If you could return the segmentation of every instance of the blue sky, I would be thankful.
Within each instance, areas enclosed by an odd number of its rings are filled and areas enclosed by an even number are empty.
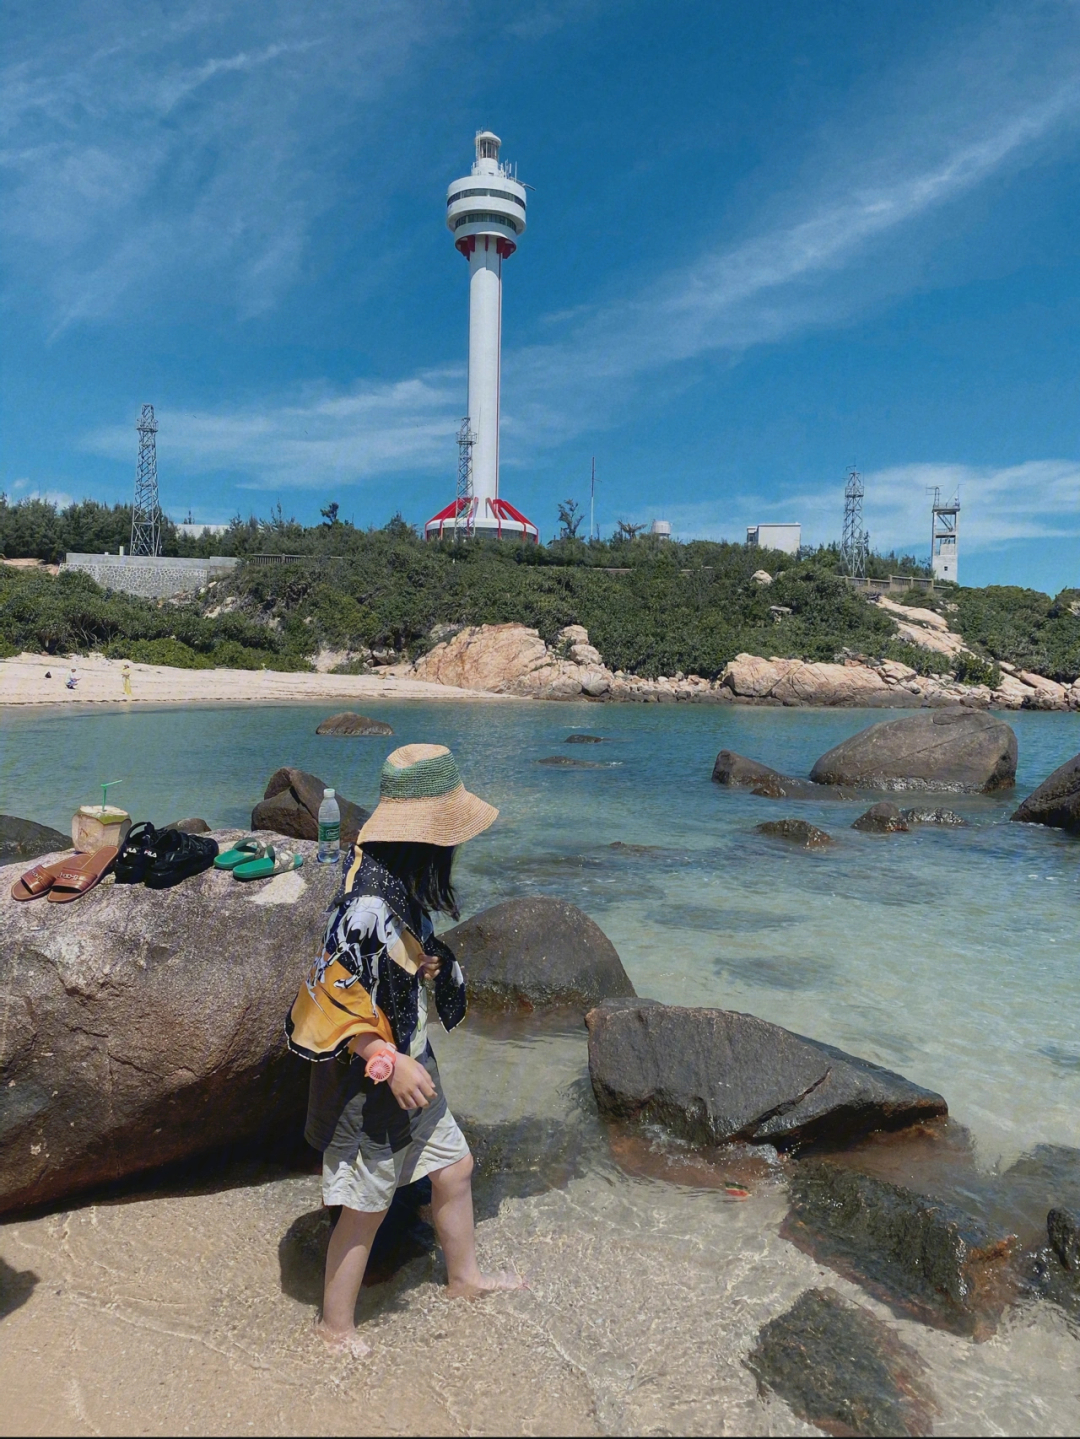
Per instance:
[[[551,535],[559,499],[587,499],[590,458],[596,455],[598,523],[668,517],[679,536],[739,538],[757,521],[800,520],[810,542],[839,537],[845,469],[854,461],[867,478],[866,519],[874,546],[928,549],[928,486],[961,487],[961,579],[1055,588],[1080,583],[1080,274],[1080,8],[1075,4],[748,3],[476,3],[394,0],[58,3],[5,7],[0,84],[3,302],[1,486],[11,495],[129,497],[140,403],[156,404],[163,505],[174,518],[266,514],[275,503],[311,523],[330,499],[358,524],[383,523],[398,509],[418,524],[453,497],[456,423],[464,411],[468,272],[443,224],[446,184],[469,169],[475,129],[490,125],[531,186],[528,230],[504,274],[503,492]]]

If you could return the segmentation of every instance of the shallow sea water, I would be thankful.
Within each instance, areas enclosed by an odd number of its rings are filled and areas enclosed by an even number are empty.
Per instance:
[[[136,816],[160,822],[198,813],[216,826],[243,825],[269,774],[282,763],[306,767],[359,803],[373,803],[381,762],[392,745],[427,739],[452,745],[469,784],[503,811],[495,828],[462,851],[457,884],[467,913],[519,893],[554,893],[586,909],[613,940],[639,992],[672,1002],[740,1008],[855,1052],[940,1091],[974,1136],[980,1164],[990,1169],[1041,1142],[1080,1146],[1080,1035],[1075,1012],[1079,844],[1055,832],[1006,822],[1018,799],[1080,747],[1080,719],[1072,715],[1014,714],[1021,755],[1018,788],[1007,796],[933,798],[965,816],[970,827],[874,837],[849,828],[869,802],[770,801],[710,784],[715,751],[727,747],[800,775],[822,751],[883,716],[878,712],[646,706],[379,703],[366,711],[394,725],[394,740],[316,738],[325,706],[4,713],[0,719],[0,810],[64,826],[101,780],[124,779],[112,795]],[[195,1432],[232,1432],[210,1406],[191,1397],[216,1366],[233,1390],[230,1410],[266,1432],[366,1432],[363,1415],[378,1414],[386,1432],[813,1433],[777,1398],[761,1396],[743,1362],[758,1329],[812,1284],[832,1285],[882,1316],[923,1357],[938,1407],[935,1433],[1067,1433],[1080,1424],[1080,1341],[1050,1304],[1024,1304],[982,1345],[900,1318],[780,1238],[783,1187],[766,1176],[746,1203],[727,1202],[716,1190],[625,1173],[589,1107],[584,1035],[575,1031],[498,1036],[478,1025],[435,1041],[452,1106],[475,1135],[517,1154],[515,1173],[477,1185],[481,1247],[490,1264],[518,1264],[533,1283],[528,1294],[444,1313],[428,1259],[362,1297],[384,1382],[360,1380],[310,1354],[304,1301],[278,1282],[276,1248],[293,1216],[319,1207],[316,1178],[286,1175],[185,1196],[170,1194],[0,1228],[0,1255],[18,1272],[33,1266],[44,1282],[2,1326],[28,1397],[17,1413],[43,1432],[89,1427],[169,1433],[182,1420]],[[165,1396],[147,1382],[125,1410],[92,1366],[73,1361],[71,1392],[35,1382],[36,1364],[57,1341],[73,1352],[90,1341],[133,1355],[162,1324],[192,1349]],[[792,850],[754,832],[762,819],[805,816],[837,840],[824,854]],[[392,1410],[402,1342],[425,1346],[437,1384],[419,1386],[411,1419]],[[255,1306],[231,1256],[243,1252],[261,1276]],[[498,1372],[502,1395],[492,1408],[476,1380]],[[608,736],[604,745],[564,745],[575,729]],[[538,765],[553,754],[587,761],[598,769]],[[312,1410],[302,1376],[322,1386]],[[534,1172],[519,1156],[536,1145]]]

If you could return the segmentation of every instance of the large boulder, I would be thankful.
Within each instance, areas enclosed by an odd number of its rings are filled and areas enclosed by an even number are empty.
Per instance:
[[[883,1068],[747,1014],[717,1009],[675,1007],[641,999],[631,1003],[611,1001],[588,1012],[590,1074],[599,1109],[609,1117],[658,1123],[693,1144],[708,1145],[739,1141],[788,1147],[811,1141],[846,1141],[875,1130],[894,1129],[947,1113],[945,1099]]]
[[[251,825],[252,830],[268,830],[277,834],[297,839],[314,840],[318,838],[318,812],[326,786],[323,780],[312,774],[295,768],[288,767],[277,770],[269,779],[263,798],[252,810]],[[341,840],[343,844],[352,844],[369,816],[369,811],[337,794],[341,818]]]
[[[918,789],[990,792],[1014,785],[1017,759],[1017,739],[1010,726],[986,713],[961,707],[934,710],[871,726],[826,752],[814,765],[809,776],[815,783],[849,785],[892,790]]]
[[[473,916],[441,936],[455,952],[464,968],[470,1002],[479,1008],[529,1010],[571,1008],[583,1010],[608,998],[635,997],[635,990],[612,943],[583,911],[564,901],[543,895],[509,900]]]
[[[71,836],[36,822],[8,815],[0,815],[0,863],[13,863],[17,861],[32,860],[42,855],[56,852],[71,847]]]
[[[351,737],[358,736],[373,736],[384,737],[393,735],[392,727],[388,724],[354,712],[341,712],[329,717],[317,726],[316,734]]]
[[[74,905],[12,902],[8,894],[19,868],[0,869],[0,986],[5,994],[6,1022],[0,1029],[0,1211],[41,1203],[228,1144],[268,1145],[302,1133],[309,1070],[286,1050],[281,1026],[321,934],[337,874],[313,863],[314,846],[301,844],[305,868],[259,884],[241,884],[214,868],[166,891],[116,885],[110,878]],[[235,832],[215,836],[224,850]]]
[[[1025,799],[1011,817],[1014,821],[1040,824],[1080,834],[1080,753],[1057,769]]]

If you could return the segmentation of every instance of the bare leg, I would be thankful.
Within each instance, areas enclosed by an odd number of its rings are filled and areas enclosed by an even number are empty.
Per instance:
[[[345,1349],[359,1359],[371,1351],[357,1333],[354,1320],[356,1305],[374,1237],[387,1211],[365,1212],[343,1207],[330,1239],[327,1251],[322,1312],[316,1323],[316,1331],[328,1344]]]
[[[494,1290],[516,1289],[525,1287],[524,1281],[517,1275],[504,1272],[488,1275],[481,1272],[476,1257],[471,1182],[473,1160],[470,1154],[460,1160],[431,1174],[433,1219],[447,1264],[449,1294],[451,1298],[463,1297],[472,1298]]]

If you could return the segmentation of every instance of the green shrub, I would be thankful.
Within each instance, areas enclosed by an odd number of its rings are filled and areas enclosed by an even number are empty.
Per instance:
[[[951,661],[946,655],[892,638],[885,647],[883,658],[891,659],[908,666],[923,676],[943,675],[949,672],[952,666]]]
[[[983,659],[969,652],[961,652],[953,663],[953,672],[956,679],[962,683],[987,686],[992,689],[997,689],[1001,683],[1001,672],[997,664]]]

